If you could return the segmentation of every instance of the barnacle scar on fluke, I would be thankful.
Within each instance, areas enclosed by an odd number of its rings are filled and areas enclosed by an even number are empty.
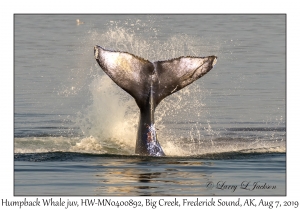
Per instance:
[[[99,46],[95,46],[94,51],[95,59],[105,73],[119,86],[134,98],[140,110],[140,116],[137,135],[135,153],[140,155],[159,156],[165,156],[165,155],[158,141],[154,121],[154,115],[155,109],[164,98],[180,90],[203,76],[211,70],[218,60],[216,56],[199,57],[185,56],[168,60],[151,62],[135,55],[125,52],[107,50]]]

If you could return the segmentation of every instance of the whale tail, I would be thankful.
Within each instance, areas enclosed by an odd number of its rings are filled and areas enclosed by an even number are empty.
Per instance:
[[[154,102],[156,106],[159,104],[162,99],[180,90],[206,74],[211,70],[216,63],[217,59],[217,56],[199,57],[181,57],[169,60],[151,62],[135,55],[125,52],[121,52],[106,50],[99,46],[95,46],[94,51],[96,60],[105,73],[119,86],[131,95],[135,99],[138,106],[142,109],[150,92],[151,84],[154,92]]]
[[[157,140],[155,131],[153,133],[154,123],[154,111],[158,104],[166,97],[180,90],[206,74],[213,68],[217,61],[217,56],[199,57],[191,57],[193,56],[180,57],[168,60],[151,62],[135,55],[126,52],[122,52],[107,50],[99,46],[95,46],[94,51],[95,59],[105,73],[119,86],[133,97],[141,111],[139,128],[136,149],[136,153],[152,155],[149,151],[149,141],[157,144],[157,148],[152,146],[159,154],[164,154]],[[154,136],[154,137],[149,140],[149,136]]]

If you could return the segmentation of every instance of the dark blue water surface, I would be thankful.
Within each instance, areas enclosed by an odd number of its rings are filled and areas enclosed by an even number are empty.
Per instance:
[[[157,196],[222,195],[285,195],[286,191],[285,184],[286,162],[284,153],[254,153],[250,154],[236,153],[212,154],[195,157],[175,157],[157,158],[133,156],[101,155],[57,152],[53,153],[27,154],[15,154],[15,195],[100,195],[104,196],[108,195],[113,196],[117,195],[126,196],[151,195]]]

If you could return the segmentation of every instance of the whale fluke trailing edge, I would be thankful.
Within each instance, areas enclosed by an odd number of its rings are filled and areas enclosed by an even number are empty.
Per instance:
[[[157,106],[164,98],[180,90],[206,74],[213,68],[217,61],[217,57],[215,56],[200,57],[184,56],[168,60],[151,62],[135,55],[125,52],[107,50],[99,46],[95,46],[94,51],[95,59],[104,72],[119,86],[134,98],[140,110],[140,118],[138,128],[136,143],[135,153],[140,155],[161,156],[165,155],[157,139],[154,121],[154,113]]]

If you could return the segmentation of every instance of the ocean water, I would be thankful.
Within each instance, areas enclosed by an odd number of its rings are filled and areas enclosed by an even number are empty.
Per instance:
[[[14,18],[14,194],[23,196],[32,195],[74,195],[127,196],[152,195],[156,196],[209,195],[286,195],[286,15],[280,15],[26,15],[16,14]],[[216,66],[206,75],[182,90],[164,99],[157,108],[155,115],[158,138],[167,156],[162,158],[137,156],[134,152],[139,111],[133,98],[112,82],[95,61],[93,51],[95,45],[114,50],[126,51],[152,61],[169,59],[185,55],[196,56],[217,55],[218,59]]]

